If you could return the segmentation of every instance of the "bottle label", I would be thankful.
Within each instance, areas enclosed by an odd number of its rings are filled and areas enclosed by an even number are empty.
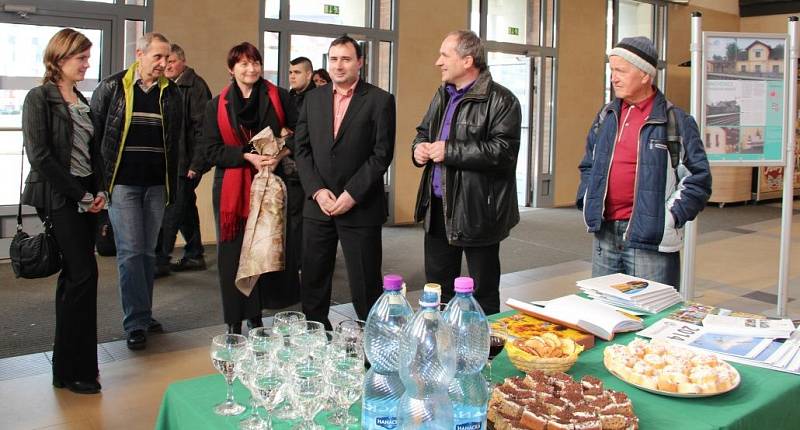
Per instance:
[[[390,430],[397,428],[397,417],[386,416],[384,417],[376,417],[375,422],[376,426]]]
[[[482,430],[483,427],[481,422],[469,422],[467,423],[458,424],[455,426],[455,430]]]

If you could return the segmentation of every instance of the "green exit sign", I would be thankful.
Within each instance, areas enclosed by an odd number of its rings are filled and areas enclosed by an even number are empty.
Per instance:
[[[327,14],[335,15],[339,15],[339,6],[335,5],[330,5],[326,4],[325,6],[324,4],[324,13]]]
[[[508,27],[508,33],[509,35],[518,36],[519,34],[519,28],[515,27]]]

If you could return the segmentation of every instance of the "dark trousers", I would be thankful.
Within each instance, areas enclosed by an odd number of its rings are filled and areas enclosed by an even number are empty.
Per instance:
[[[382,248],[381,233],[381,226],[347,226],[339,224],[336,220],[322,221],[304,218],[303,231],[303,257],[301,283],[301,292],[302,310],[306,315],[307,319],[322,322],[331,330],[331,324],[328,318],[337,247],[337,242],[341,242],[347,270],[352,301],[358,318],[365,321],[370,309],[382,292],[381,281]]]
[[[305,195],[301,184],[299,180],[291,179],[285,179],[285,184],[287,188],[287,221],[286,270],[292,272],[296,273],[301,269],[303,240],[302,239],[303,225],[303,218],[302,214],[305,201]]]
[[[182,176],[178,178],[175,192],[176,196],[174,203],[166,207],[163,221],[156,250],[156,259],[157,265],[166,265],[170,263],[171,255],[174,249],[177,235],[179,230],[185,241],[183,258],[199,258],[204,256],[204,250],[201,237],[199,216],[196,204],[196,195],[195,190],[200,182],[200,178],[192,179]]]
[[[58,276],[55,303],[55,332],[52,361],[53,376],[63,382],[95,380],[98,374],[97,349],[97,294],[98,272],[94,251],[96,223],[97,218],[96,214],[78,213],[76,203],[70,201],[64,206],[51,212],[53,231],[62,253],[62,269]],[[44,218],[45,210],[41,208],[36,208],[40,218]]]
[[[442,200],[433,196],[431,200],[430,229],[425,235],[424,245],[425,251],[425,271],[427,282],[440,284],[442,288],[442,302],[447,303],[454,295],[453,281],[461,274],[462,252],[466,257],[469,276],[475,280],[475,289],[474,296],[487,315],[499,312],[500,301],[499,294],[500,271],[499,250],[499,243],[480,247],[465,247],[450,245],[446,237]]]

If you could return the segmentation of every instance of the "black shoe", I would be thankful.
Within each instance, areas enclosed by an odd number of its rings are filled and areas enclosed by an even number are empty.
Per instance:
[[[242,331],[241,322],[234,324],[228,324],[227,327],[227,334],[241,334]]]
[[[249,330],[254,328],[263,327],[263,322],[262,317],[258,316],[260,317],[255,317],[247,319],[247,326]]]
[[[66,383],[53,376],[53,386],[57,388],[67,388],[71,391],[78,394],[94,394],[99,393],[102,387],[97,381],[74,381]]]
[[[189,258],[185,257],[180,259],[176,264],[170,264],[170,269],[177,272],[184,271],[191,271],[206,270],[206,262],[202,256],[195,258]]]
[[[157,264],[155,270],[154,274],[154,278],[160,278],[171,275],[171,269],[169,264]]]
[[[127,347],[132,350],[141,350],[146,347],[147,339],[145,330],[138,329],[131,332],[128,336],[127,343]]]
[[[151,319],[150,323],[147,329],[147,332],[152,333],[163,333],[163,327],[161,323],[154,319]]]

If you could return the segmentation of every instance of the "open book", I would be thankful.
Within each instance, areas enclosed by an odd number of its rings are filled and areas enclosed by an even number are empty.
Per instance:
[[[523,313],[561,325],[590,333],[605,340],[612,340],[615,334],[621,332],[636,331],[643,328],[642,320],[637,317],[625,314],[605,304],[583,298],[576,295],[569,295],[548,301],[546,306],[542,307],[526,302],[510,298],[506,301],[506,305]]]

